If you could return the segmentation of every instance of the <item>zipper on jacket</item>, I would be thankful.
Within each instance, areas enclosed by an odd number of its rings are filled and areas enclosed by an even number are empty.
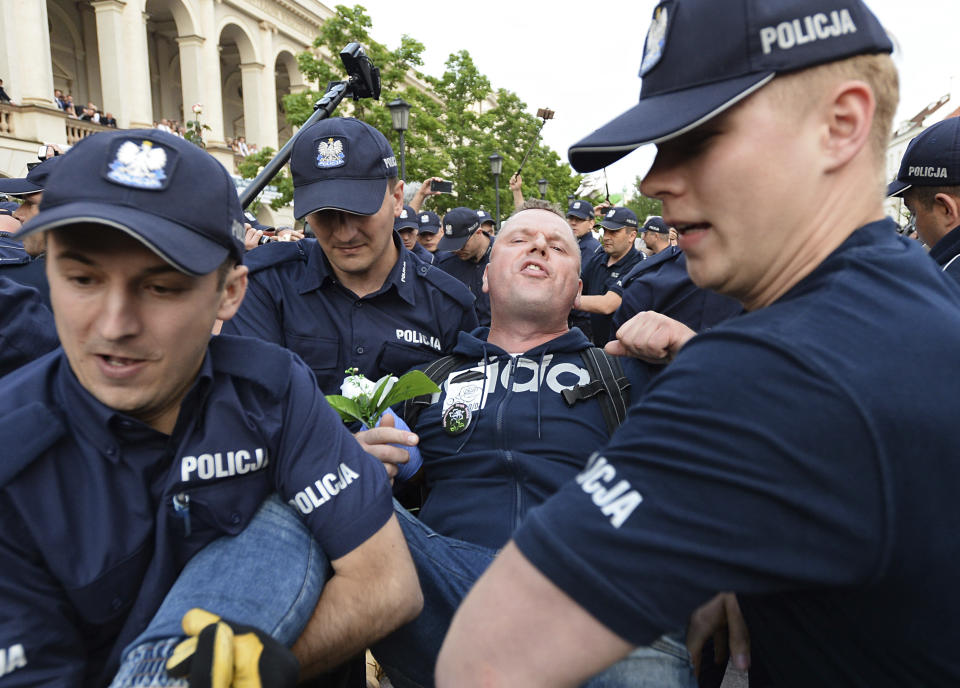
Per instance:
[[[188,538],[191,534],[191,525],[189,505],[190,499],[186,493],[180,493],[172,496],[172,504],[176,515],[183,520],[184,528],[184,536]]]

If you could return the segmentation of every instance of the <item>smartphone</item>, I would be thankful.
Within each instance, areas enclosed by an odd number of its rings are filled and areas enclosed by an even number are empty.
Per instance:
[[[47,147],[46,143],[39,146],[37,154],[38,158],[42,161],[46,159]]]
[[[431,191],[441,193],[452,193],[453,184],[452,181],[442,181],[432,180],[431,183]]]

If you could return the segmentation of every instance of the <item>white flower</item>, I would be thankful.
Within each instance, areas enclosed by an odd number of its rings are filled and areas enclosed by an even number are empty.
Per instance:
[[[398,378],[393,376],[385,376],[376,382],[375,387],[378,387],[386,378],[386,382],[384,385],[379,398],[374,400],[374,405],[378,408],[385,398],[386,399],[394,385],[398,382]]]
[[[198,103],[192,106],[192,111],[197,114],[201,114],[202,112],[202,105]]]
[[[376,383],[359,374],[347,376],[344,380],[341,386],[341,391],[342,395],[355,401],[361,396],[369,397],[376,391]]]

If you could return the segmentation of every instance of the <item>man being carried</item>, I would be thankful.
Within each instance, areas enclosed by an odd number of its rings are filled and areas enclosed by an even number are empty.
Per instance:
[[[544,201],[530,200],[503,225],[486,271],[484,289],[491,295],[492,327],[462,334],[448,369],[439,375],[444,390],[429,401],[411,423],[418,435],[428,494],[417,519],[403,511],[398,513],[424,589],[425,609],[421,616],[373,647],[396,688],[432,685],[434,664],[445,630],[462,598],[526,515],[582,469],[588,456],[605,443],[610,435],[603,405],[615,401],[589,371],[594,364],[619,366],[619,362],[597,351],[580,331],[566,329],[566,315],[579,296],[579,249],[562,217]],[[591,686],[647,686],[657,688],[695,685],[681,640],[665,636],[594,681]],[[382,428],[360,434],[360,440],[404,443],[409,433]],[[396,459],[404,459],[402,451],[381,445],[375,449],[394,476]],[[624,361],[634,389],[642,389],[646,371],[634,361]],[[598,394],[584,393],[594,385],[602,388]]]

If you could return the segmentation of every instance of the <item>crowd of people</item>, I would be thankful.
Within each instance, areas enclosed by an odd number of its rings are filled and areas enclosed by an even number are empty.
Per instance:
[[[0,686],[375,685],[363,657],[395,688],[495,686],[719,687],[729,657],[754,687],[960,685],[960,595],[954,582],[960,442],[950,428],[960,409],[954,386],[960,325],[960,118],[939,122],[910,143],[896,179],[884,189],[884,157],[899,93],[891,41],[863,0],[716,3],[711,0],[668,0],[657,7],[644,46],[640,103],[569,148],[577,171],[598,170],[646,143],[658,148],[640,191],[663,202],[663,215],[640,219],[630,208],[573,198],[565,209],[522,196],[520,177],[510,180],[516,208],[504,222],[466,203],[440,215],[429,209],[442,177],[430,177],[408,198],[393,151],[381,131],[349,116],[325,119],[298,132],[290,157],[294,211],[305,231],[264,226],[242,210],[229,173],[203,150],[163,128],[96,133],[0,187],[15,203],[0,209],[0,418]],[[415,369],[429,378],[373,426],[343,423],[330,395]],[[922,248],[882,213],[884,196],[903,197]],[[352,403],[381,399],[412,382],[387,382]]]

